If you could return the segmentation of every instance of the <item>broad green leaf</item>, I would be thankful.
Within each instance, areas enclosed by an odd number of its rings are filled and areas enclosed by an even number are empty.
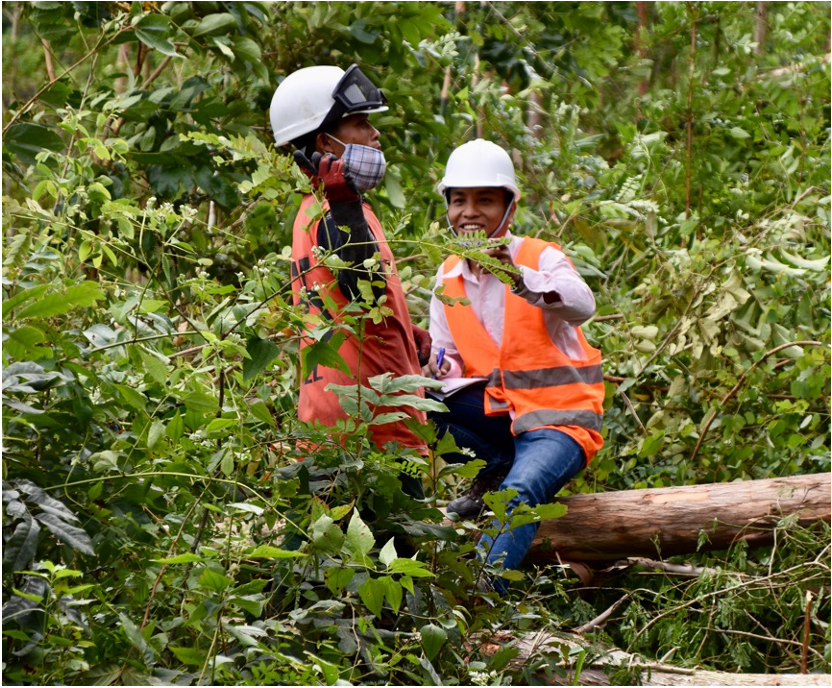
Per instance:
[[[123,613],[118,614],[123,629],[126,636],[130,642],[140,653],[146,664],[150,667],[155,663],[156,658],[156,654],[152,646],[146,641],[138,627]]]
[[[203,561],[203,558],[197,554],[188,552],[170,557],[159,559],[152,559],[156,562],[166,564],[185,564],[199,562]]]
[[[358,588],[359,595],[362,601],[371,613],[379,618],[384,599],[384,588],[377,579],[369,578]]]
[[[749,133],[743,129],[735,126],[730,129],[729,133],[733,138],[738,139],[745,139],[750,137]]]
[[[86,307],[93,306],[96,302],[105,298],[98,285],[93,282],[86,282],[69,288],[63,294],[53,293],[26,307],[18,314],[19,318],[39,317],[44,318],[65,313],[77,307]]]
[[[384,181],[388,197],[392,205],[397,208],[404,208],[406,202],[400,181],[394,174],[385,174]]]
[[[153,449],[159,439],[163,436],[165,429],[164,423],[158,419],[154,419],[148,430],[147,441],[147,445],[148,449]]]
[[[179,661],[185,664],[195,666],[201,666],[205,664],[206,656],[204,652],[195,648],[180,647],[174,646],[167,646],[172,651]]]
[[[432,660],[438,653],[442,646],[447,641],[447,632],[442,628],[433,624],[426,624],[420,628],[421,643],[426,656],[428,660]]]
[[[105,300],[105,295],[98,284],[90,281],[87,281],[82,283],[68,288],[65,294],[65,299],[74,307],[88,307],[95,306],[97,301]]]
[[[11,536],[5,543],[3,549],[3,565],[10,567],[10,571],[21,571],[32,561],[37,551],[40,529],[36,520],[26,513],[23,518],[17,525]]]
[[[502,671],[508,664],[511,660],[518,656],[520,651],[518,647],[501,647],[492,657],[489,665],[493,670]],[[579,675],[577,672],[575,676]]]
[[[236,28],[237,23],[233,15],[226,13],[215,13],[207,15],[203,18],[193,32],[193,37],[197,37],[222,33],[226,33]]]
[[[247,555],[248,558],[259,559],[277,559],[300,558],[308,556],[302,552],[291,550],[286,550],[268,545],[260,545]]]
[[[407,558],[397,558],[390,564],[389,571],[392,573],[398,573],[405,574],[412,577],[432,577],[434,574],[424,568],[425,564],[415,560]]]
[[[541,520],[546,520],[560,518],[566,514],[568,509],[566,505],[561,503],[549,503],[547,504],[541,504],[533,508],[535,512]]]
[[[268,407],[263,401],[258,399],[252,402],[249,406],[249,410],[252,416],[258,420],[274,427],[275,424],[273,416]]]
[[[317,519],[313,524],[311,530],[311,537],[312,545],[319,551],[331,554],[335,554],[339,553],[344,543],[345,537],[339,526],[328,516],[324,514]]]
[[[205,429],[206,434],[220,431],[239,423],[238,418],[214,418]]]
[[[218,402],[216,398],[205,393],[197,391],[191,391],[184,395],[182,401],[188,409],[200,413],[209,413],[217,410]]]
[[[48,285],[40,285],[20,291],[14,296],[3,301],[2,306],[2,315],[5,317],[15,308],[22,303],[29,300],[40,297],[48,289]]]
[[[243,360],[243,379],[246,383],[265,369],[280,353],[280,349],[268,339],[264,339],[254,336],[247,343],[246,350],[251,358]]]
[[[128,385],[120,384],[115,384],[114,386],[117,390],[124,403],[132,407],[141,412],[145,411],[147,400],[144,395]]]
[[[49,530],[59,539],[74,549],[85,554],[94,555],[94,552],[90,538],[84,530],[80,528],[67,523],[52,513],[41,513],[36,516],[37,520]]]
[[[29,122],[19,122],[12,125],[4,135],[2,142],[3,148],[11,152],[28,165],[36,164],[35,156],[42,150],[59,151],[63,150],[64,143],[61,137],[51,128],[42,125]]]
[[[372,548],[375,544],[375,540],[370,529],[362,520],[357,511],[353,511],[348,527],[344,549],[355,561],[363,563]]]
[[[381,550],[379,554],[379,561],[389,569],[391,563],[398,557],[395,546],[393,537],[391,537]]]
[[[262,55],[260,47],[255,41],[247,37],[235,37],[232,43],[233,47],[233,51],[236,57],[252,64],[258,64],[262,59]]]
[[[224,452],[220,463],[220,467],[223,474],[227,477],[233,476],[235,469],[235,465],[234,454],[231,448],[227,448]]]
[[[392,608],[394,613],[398,614],[403,597],[403,589],[401,584],[390,577],[384,577],[377,580],[384,590],[384,595]]]
[[[479,459],[475,459],[463,464],[448,464],[439,472],[439,478],[443,478],[447,475],[456,475],[460,477],[471,479],[475,478],[480,471],[487,463]]]
[[[44,318],[65,313],[72,309],[72,305],[66,301],[63,294],[56,293],[52,293],[25,308],[16,316],[20,319],[34,317]]]
[[[633,336],[649,340],[655,340],[658,335],[659,330],[657,326],[653,325],[647,326],[635,326],[630,329]]]
[[[48,347],[37,346],[46,340],[44,333],[40,330],[32,326],[24,325],[14,330],[8,332],[8,339],[4,342],[3,347],[7,354],[14,358],[19,360],[26,359],[31,359],[35,360],[52,356],[52,350]]]
[[[122,665],[118,663],[108,663],[93,667],[87,672],[80,674],[79,685],[102,686],[107,686],[114,685],[117,680],[122,677],[123,669]]]
[[[255,617],[260,617],[265,603],[263,596],[258,594],[259,595],[235,596],[230,598],[229,603],[238,607],[244,610]]]
[[[167,364],[154,355],[140,350],[140,357],[145,370],[156,383],[163,385],[169,380],[169,369]]]
[[[308,378],[312,370],[317,366],[333,368],[342,372],[347,375],[351,375],[350,368],[338,352],[344,339],[343,333],[337,333],[328,341],[320,341],[314,342],[303,348],[301,352],[302,368],[304,379]]]
[[[167,56],[183,57],[176,52],[175,47],[169,39],[170,35],[170,18],[163,14],[149,14],[142,17],[136,25],[135,29],[136,35],[143,43]]]
[[[346,587],[355,575],[355,570],[342,568],[328,568],[325,572],[325,582],[328,588],[334,596],[339,596],[344,587]]]
[[[167,424],[166,429],[166,433],[175,443],[184,435],[184,421],[178,410],[176,413]]]
[[[333,520],[338,521],[350,512],[354,505],[354,501],[351,501],[350,503],[334,507],[329,511],[329,515]]]
[[[221,592],[233,582],[232,579],[217,571],[207,566],[203,571],[199,578],[199,583],[201,587],[218,593]]]

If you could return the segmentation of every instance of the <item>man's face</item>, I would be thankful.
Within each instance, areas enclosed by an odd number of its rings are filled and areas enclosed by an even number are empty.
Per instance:
[[[507,207],[507,202],[505,190],[501,188],[487,187],[476,187],[472,188],[454,188],[449,191],[448,217],[450,224],[459,235],[469,232],[484,231],[488,237],[499,226]],[[504,226],[498,236],[502,236],[507,230],[513,209]]]
[[[355,114],[342,119],[331,135],[345,144],[357,144],[381,150],[380,137],[380,132],[370,123],[368,114]],[[323,153],[331,153],[340,158],[343,154],[345,147],[326,134],[320,134],[318,141]]]

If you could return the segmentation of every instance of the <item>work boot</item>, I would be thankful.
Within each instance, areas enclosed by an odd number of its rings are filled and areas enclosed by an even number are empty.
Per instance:
[[[479,516],[485,506],[483,498],[483,495],[488,492],[496,491],[508,472],[500,472],[480,478],[476,478],[469,489],[460,496],[450,502],[445,509],[449,512],[455,513],[461,518],[469,518]]]

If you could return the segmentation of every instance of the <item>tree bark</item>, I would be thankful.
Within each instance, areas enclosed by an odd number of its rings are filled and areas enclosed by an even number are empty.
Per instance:
[[[767,33],[767,24],[768,2],[756,1],[754,34],[754,42],[757,44],[754,51],[756,55],[763,55],[765,51],[765,44]]]
[[[515,666],[521,666],[543,654],[553,654],[561,658],[567,654],[573,661],[558,663],[566,672],[565,676],[546,676],[540,671],[537,676],[548,685],[569,685],[596,686],[613,685],[605,670],[629,669],[640,685],[675,686],[707,686],[716,685],[739,686],[805,686],[816,685],[829,686],[832,678],[829,674],[744,674],[681,668],[659,662],[648,661],[614,648],[603,649],[591,648],[598,652],[597,658],[584,666],[579,675],[575,676],[573,663],[579,649],[587,647],[587,641],[579,636],[566,634],[558,635],[542,632],[514,639],[495,639],[480,646],[485,652],[491,654],[504,645],[516,647],[520,654],[511,662]]]
[[[694,552],[698,549],[724,549],[741,538],[754,547],[772,543],[774,525],[784,516],[797,514],[800,525],[809,525],[818,521],[830,522],[830,473],[750,481],[576,495],[557,500],[569,507],[565,517],[542,522],[526,562],[577,561],[606,561],[638,556],[667,556]],[[702,547],[698,548],[700,537],[704,540]]]

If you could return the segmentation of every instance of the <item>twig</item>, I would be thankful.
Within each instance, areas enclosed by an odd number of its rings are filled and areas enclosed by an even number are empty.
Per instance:
[[[636,421],[640,427],[643,435],[647,436],[647,430],[646,428],[638,416],[632,404],[627,395],[625,391],[619,391],[619,392],[633,417]]]
[[[628,557],[627,561],[632,564],[638,564],[657,569],[670,573],[694,577],[699,577],[704,573],[715,572],[715,570],[707,567],[698,567],[691,565],[686,565],[674,564],[662,561],[658,561],[647,558],[635,557]]]
[[[763,635],[730,629],[716,628],[708,626],[705,630],[718,633],[748,637],[780,644],[801,646],[803,644],[800,641],[776,638],[770,635]],[[821,653],[813,648],[809,648],[819,656],[822,657]],[[808,673],[805,670],[800,673]]]
[[[808,656],[810,629],[810,616],[812,600],[812,592],[807,590],[806,592],[803,634],[803,639],[801,651],[801,674],[807,674],[808,672],[807,662]]]
[[[9,121],[3,128],[2,135],[5,136],[8,130],[29,108],[42,94],[48,90],[58,81],[99,51],[111,43],[122,33],[128,29],[122,26],[110,39],[105,42],[100,42],[91,50],[61,73],[61,75],[50,81],[42,87],[11,117]]]
[[[204,492],[197,495],[196,499],[189,509],[182,521],[180,528],[170,546],[168,550],[168,557],[170,557],[175,549],[184,531],[185,527],[190,521],[190,516],[200,501]],[[157,576],[152,588],[146,607],[145,613],[139,630],[143,630],[147,624],[152,603],[155,597],[156,591],[163,575],[167,568],[168,564],[163,564]]]
[[[56,77],[53,64],[51,52],[51,47],[49,43],[45,38],[40,38],[44,51],[44,57],[48,76],[51,82],[56,82]]]
[[[603,627],[607,620],[618,607],[629,598],[630,594],[629,591],[606,610],[590,621],[572,630],[578,634],[583,634],[594,631]]]
[[[821,342],[810,340],[800,340],[798,341],[788,342],[766,352],[761,358],[753,363],[741,376],[733,388],[725,395],[716,408],[710,411],[704,426],[690,458],[691,462],[695,459],[711,425],[715,418],[719,409],[724,408],[725,404],[733,397],[740,388],[749,374],[761,363],[770,356],[780,351],[793,346],[824,346]]]
[[[165,58],[154,71],[140,86],[140,90],[144,90],[148,87],[156,80],[172,59],[172,56],[166,56]]]
[[[702,284],[696,290],[692,296],[685,310],[678,319],[676,324],[646,362],[641,367],[641,368],[635,377],[638,378],[669,344],[677,334],[681,328],[688,313],[698,298],[703,289],[718,266],[714,266],[705,278]]]
[[[636,634],[630,644],[630,648],[652,626],[667,615],[675,613],[699,603],[708,598],[724,595],[731,592],[780,577],[784,577],[798,570],[805,570],[813,564],[817,564],[819,559],[828,555],[828,545],[813,562],[801,563],[778,572],[766,576],[760,577],[721,589],[702,594],[688,601],[670,608],[657,615],[643,626]]]

